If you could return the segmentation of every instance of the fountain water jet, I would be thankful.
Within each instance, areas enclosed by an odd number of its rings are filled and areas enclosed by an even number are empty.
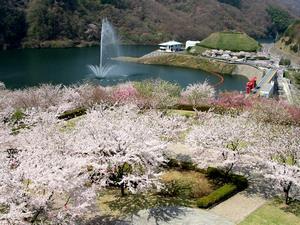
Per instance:
[[[112,64],[111,65],[110,59],[114,57],[118,57],[120,54],[117,37],[113,27],[106,18],[102,20],[101,38],[100,43],[100,60],[99,65],[88,65],[88,67],[93,74],[94,75],[99,78],[104,78],[114,75],[110,72],[117,66]]]

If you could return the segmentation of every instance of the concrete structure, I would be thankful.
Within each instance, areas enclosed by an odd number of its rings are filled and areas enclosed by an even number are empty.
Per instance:
[[[159,44],[159,50],[165,52],[177,52],[182,50],[183,46],[183,44],[179,42],[172,40],[174,41],[171,41]]]
[[[273,97],[274,89],[274,82],[270,82],[272,83],[268,83],[264,85],[261,89],[259,93],[260,95],[260,96],[264,97],[269,98]]]
[[[195,46],[201,42],[199,41],[193,41],[187,40],[189,41],[186,41],[185,49],[187,49]]]

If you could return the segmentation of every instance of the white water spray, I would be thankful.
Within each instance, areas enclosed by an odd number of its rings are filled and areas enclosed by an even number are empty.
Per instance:
[[[88,65],[88,67],[93,74],[97,77],[101,78],[105,78],[113,75],[112,71],[115,67],[116,66],[111,63],[111,58],[115,57],[119,57],[120,53],[118,45],[118,40],[116,34],[116,33],[113,27],[106,18],[102,20],[101,38],[100,43],[100,60],[99,65]]]

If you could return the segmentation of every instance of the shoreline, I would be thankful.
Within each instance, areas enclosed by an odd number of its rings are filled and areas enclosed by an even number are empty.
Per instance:
[[[3,51],[14,50],[35,49],[55,49],[76,48],[86,48],[98,46],[100,45],[99,42],[95,41],[83,41],[63,40],[49,40],[51,41],[35,42],[25,42],[20,45],[20,46],[12,48],[7,47],[1,48],[0,47],[0,52]],[[132,46],[130,45],[137,46],[156,46],[156,44],[151,44],[131,43],[125,43],[127,42],[119,44],[119,46]]]
[[[228,63],[220,61],[214,59],[210,59],[202,57],[189,55],[180,53],[166,53],[161,55],[141,57],[140,58],[123,56],[112,59],[114,60],[124,62],[133,63],[153,65],[161,65],[177,67],[187,68],[205,71],[214,75],[222,76],[231,75],[229,76],[240,75],[245,77],[249,80],[255,76],[260,80],[263,75],[263,71],[253,66],[245,64],[236,64]]]

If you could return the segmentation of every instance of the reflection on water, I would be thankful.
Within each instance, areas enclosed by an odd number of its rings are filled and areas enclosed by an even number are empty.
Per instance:
[[[20,88],[37,85],[43,83],[62,84],[67,85],[85,81],[90,81],[99,83],[105,86],[128,81],[140,81],[146,79],[154,79],[158,78],[177,83],[183,87],[196,82],[203,82],[206,80],[211,84],[215,84],[219,82],[219,78],[208,73],[197,70],[188,69],[163,66],[134,64],[132,63],[118,63],[114,69],[113,73],[117,75],[111,78],[105,79],[96,79],[90,75],[87,65],[99,62],[99,47],[93,47],[91,48],[50,49],[36,49],[14,50],[4,51],[0,52],[0,81],[4,82],[8,88]],[[244,90],[247,79],[241,76],[225,76],[225,80],[223,85],[218,88],[221,90]],[[129,56],[138,57],[155,50],[156,46],[122,46],[122,54]]]

